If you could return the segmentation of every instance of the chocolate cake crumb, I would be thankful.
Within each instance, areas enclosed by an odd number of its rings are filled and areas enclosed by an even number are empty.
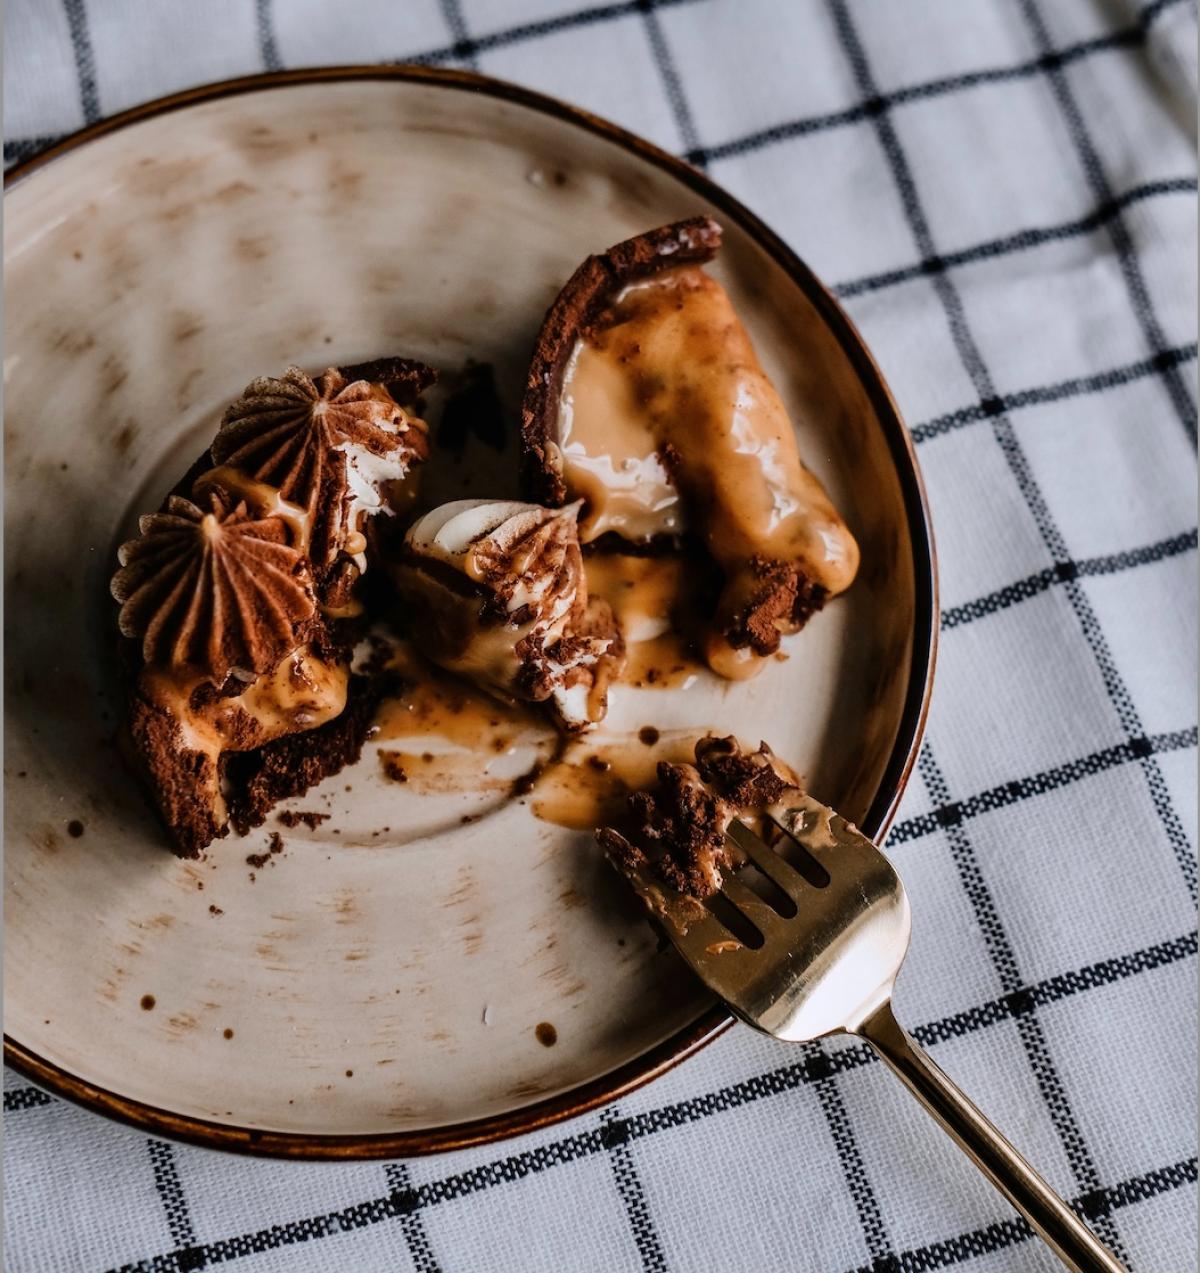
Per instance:
[[[779,801],[798,781],[775,757],[764,742],[756,752],[744,752],[734,739],[709,736],[695,743],[695,765],[659,762],[656,787],[629,797],[629,815],[622,825],[598,829],[597,840],[615,866],[627,873],[649,871],[682,895],[701,900],[720,889],[722,873],[737,864],[724,833],[733,817],[758,812]]]
[[[271,832],[268,842],[267,852],[260,854],[251,854],[245,859],[247,864],[257,869],[261,869],[265,865],[275,856],[283,851],[285,844],[279,832]]]
[[[83,836],[85,829],[84,823],[80,820],[74,819],[67,823],[67,832],[73,838],[79,838]]]
[[[293,828],[299,825],[304,825],[313,830],[322,823],[330,818],[330,814],[311,811],[283,811],[277,815],[278,821],[288,828]]]
[[[778,651],[782,632],[799,631],[811,616],[823,607],[828,594],[824,588],[807,578],[798,563],[771,560],[756,556],[749,562],[755,583],[749,599],[742,603],[734,614],[725,616],[720,632],[734,649],[749,647],[759,656],[766,656]]]
[[[155,997],[150,994],[144,994],[140,1001],[140,1007],[147,1012],[154,1009],[156,1002]]]
[[[660,740],[660,733],[658,729],[653,726],[647,725],[638,730],[638,739],[646,746],[654,746]]]
[[[211,915],[218,916],[224,913],[223,909],[214,904],[210,904],[208,910]]]

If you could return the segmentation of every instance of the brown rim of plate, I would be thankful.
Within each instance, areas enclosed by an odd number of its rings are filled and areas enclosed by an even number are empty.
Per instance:
[[[335,66],[256,74],[189,89],[141,104],[77,131],[5,173],[6,190],[80,146],[135,123],[215,99],[293,85],[370,80],[410,82],[487,95],[549,115],[605,139],[675,177],[757,242],[797,285],[830,326],[864,386],[884,430],[901,485],[913,547],[916,615],[909,685],[897,737],[876,796],[861,826],[865,833],[878,841],[890,826],[917,755],[926,720],[936,658],[939,619],[935,547],[928,504],[911,437],[879,369],[853,323],[830,292],[790,248],[753,213],[699,170],[643,139],[599,117],[532,90],[468,71],[404,65],[396,66]],[[527,1133],[582,1114],[622,1097],[686,1059],[730,1027],[734,1019],[718,1004],[664,1042],[602,1076],[563,1093],[504,1114],[425,1130],[346,1136],[280,1132],[243,1128],[178,1114],[131,1099],[83,1080],[4,1034],[5,1062],[47,1091],[144,1131],[214,1149],[277,1158],[341,1160],[402,1157],[460,1149]]]

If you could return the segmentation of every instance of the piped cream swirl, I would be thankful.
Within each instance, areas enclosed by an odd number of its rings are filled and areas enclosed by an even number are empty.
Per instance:
[[[577,532],[579,504],[553,510],[514,501],[460,500],[438,507],[417,521],[405,537],[405,556],[395,572],[400,591],[425,609],[414,636],[433,660],[502,697],[548,703],[566,729],[585,729],[604,714],[604,688],[621,644],[607,604],[589,602]]]

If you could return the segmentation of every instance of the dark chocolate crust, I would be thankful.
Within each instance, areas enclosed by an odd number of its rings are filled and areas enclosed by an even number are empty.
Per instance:
[[[308,732],[284,736],[252,752],[226,754],[225,775],[229,788],[229,820],[240,834],[263,824],[272,808],[282,800],[303,794],[313,786],[359,759],[363,746],[370,733],[376,709],[382,697],[395,689],[394,678],[351,676],[345,709],[338,717]]]
[[[698,216],[653,229],[587,258],[570,277],[545,315],[532,358],[522,405],[522,481],[527,499],[552,508],[566,503],[566,486],[555,459],[558,436],[558,405],[565,368],[579,337],[625,286],[669,268],[706,263],[714,258],[721,244],[721,227],[711,218]]]
[[[179,723],[175,716],[149,701],[133,688],[128,696],[128,737],[137,769],[165,824],[170,838],[170,848],[179,858],[198,859],[206,846],[227,833],[228,824],[218,816],[214,793],[219,791],[219,776],[215,762],[204,753],[186,748]]]
[[[336,368],[348,382],[363,380],[383,384],[398,404],[405,407],[413,405],[422,392],[437,381],[437,373],[434,369],[419,361],[396,357],[384,357]]]

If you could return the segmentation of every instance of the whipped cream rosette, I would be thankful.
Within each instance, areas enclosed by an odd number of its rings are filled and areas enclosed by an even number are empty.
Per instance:
[[[560,725],[571,731],[585,730],[604,716],[608,683],[619,670],[624,649],[608,604],[588,596],[577,530],[579,504],[552,510],[528,503],[499,500],[463,500],[441,505],[413,524],[393,573],[399,590],[422,615],[412,637],[434,663],[469,679],[500,698],[545,704]]]

